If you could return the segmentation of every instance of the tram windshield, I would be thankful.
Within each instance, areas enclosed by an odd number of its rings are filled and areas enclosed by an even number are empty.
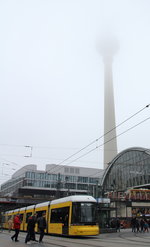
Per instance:
[[[72,212],[72,223],[75,224],[80,223],[93,224],[91,223],[95,224],[97,220],[95,219],[97,219],[96,214],[97,210],[96,209],[96,205],[95,203],[83,202],[79,202],[77,203],[73,203]]]

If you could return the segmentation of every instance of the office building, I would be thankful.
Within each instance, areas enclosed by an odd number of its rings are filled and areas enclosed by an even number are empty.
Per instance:
[[[13,175],[11,179],[1,185],[1,196],[5,196],[23,198],[31,198],[45,200],[50,200],[56,198],[62,197],[67,195],[84,194],[88,194],[92,195],[96,197],[98,193],[98,187],[100,183],[100,177],[102,177],[103,171],[99,169],[79,167],[67,166],[59,166],[52,164],[50,165],[46,165],[46,171],[38,170],[36,165],[27,165],[17,171]]]

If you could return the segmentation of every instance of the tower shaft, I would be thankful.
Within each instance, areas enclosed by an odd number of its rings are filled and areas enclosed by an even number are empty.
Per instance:
[[[112,65],[112,60],[111,58],[107,58],[107,60],[104,59],[104,168],[106,168],[108,164],[117,154],[117,148],[116,131],[115,126],[116,128],[115,115],[114,95],[113,84]]]

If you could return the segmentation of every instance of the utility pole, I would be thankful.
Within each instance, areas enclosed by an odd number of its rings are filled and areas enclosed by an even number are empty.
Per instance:
[[[96,190],[95,197],[98,198],[98,179],[96,182]]]
[[[60,173],[58,173],[58,178],[56,187],[57,191],[56,192],[56,198],[60,198],[61,197],[60,192],[61,186],[61,182]]]
[[[69,185],[68,180],[69,182],[69,177],[67,175],[65,178],[65,183],[67,190],[67,196],[69,196]]]

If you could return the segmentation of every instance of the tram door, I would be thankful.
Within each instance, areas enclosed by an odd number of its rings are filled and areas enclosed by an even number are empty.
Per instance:
[[[62,234],[67,235],[69,234],[69,207],[65,207],[63,211],[64,211],[63,214],[63,223],[62,230]]]

